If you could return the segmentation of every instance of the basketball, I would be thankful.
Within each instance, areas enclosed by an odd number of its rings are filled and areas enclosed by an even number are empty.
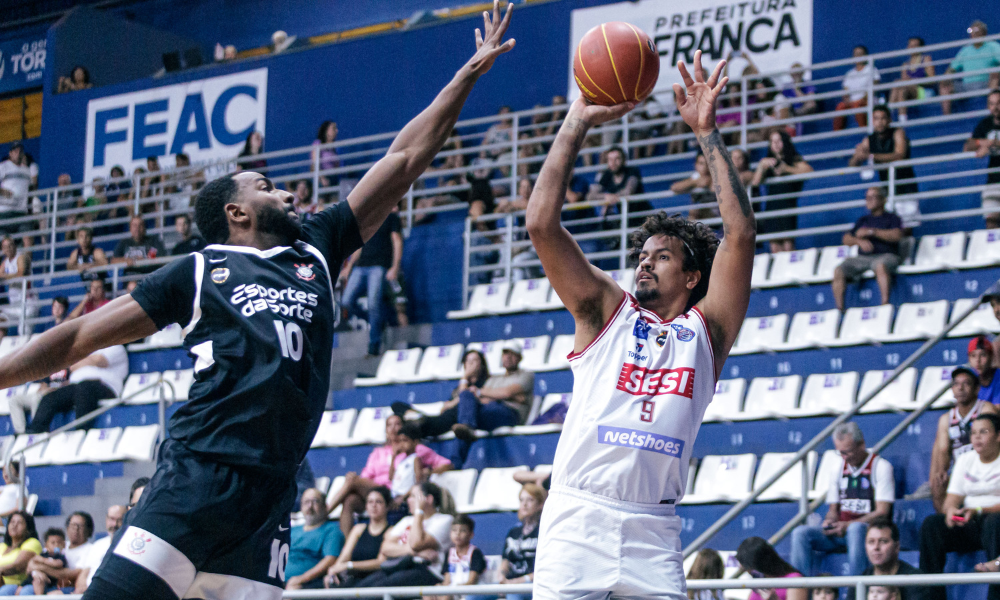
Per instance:
[[[652,91],[658,78],[660,63],[654,44],[648,35],[633,25],[618,21],[601,24],[584,34],[576,50],[573,63],[575,80],[585,98],[596,104],[613,105],[628,101],[641,101]]]

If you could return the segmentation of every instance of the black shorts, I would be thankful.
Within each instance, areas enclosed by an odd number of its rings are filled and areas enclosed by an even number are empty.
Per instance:
[[[127,515],[85,597],[107,599],[141,598],[145,600],[174,600],[178,598],[227,599],[280,599],[283,589],[290,542],[289,515],[297,494],[293,473],[281,477],[255,469],[217,463],[197,456],[176,440],[166,440],[161,447],[156,471],[137,504]]]

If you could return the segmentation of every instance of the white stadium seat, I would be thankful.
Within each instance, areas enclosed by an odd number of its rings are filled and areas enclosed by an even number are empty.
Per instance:
[[[513,286],[508,305],[500,312],[510,313],[546,310],[554,307],[548,304],[548,300],[551,287],[550,282],[545,277],[536,279],[527,279],[516,281]]]
[[[790,415],[795,412],[802,383],[802,375],[790,375],[781,377],[759,377],[752,380],[747,393],[742,417],[748,419],[757,419]]]
[[[384,353],[379,363],[375,377],[361,377],[354,379],[355,387],[383,385],[395,382],[399,382],[414,378],[422,352],[421,348],[412,348],[403,350],[389,350]]]
[[[355,408],[324,412],[316,434],[311,444],[312,448],[323,447],[341,446],[350,444],[350,433],[358,412]]]
[[[151,348],[163,348],[178,347],[182,345],[184,336],[182,328],[177,324],[171,324],[147,338],[147,345]]]
[[[957,365],[950,365],[946,366],[931,366],[923,369],[917,389],[916,400],[917,408],[945,387],[945,392],[933,403],[932,408],[941,408],[952,406],[955,400],[950,386],[953,372]]]
[[[802,461],[800,460],[787,471],[772,485],[758,497],[758,501],[789,500],[798,500],[802,495]],[[785,466],[797,453],[766,453],[761,457],[754,480],[754,490],[758,489],[771,477]],[[817,453],[813,451],[807,454],[808,472],[811,479],[816,466]],[[806,489],[807,496],[813,486],[809,485]]]
[[[851,246],[842,245],[823,247],[820,251],[819,261],[814,276],[807,279],[803,282],[814,283],[830,282],[833,277],[835,269],[848,257],[857,255],[858,250],[857,246]]]
[[[519,504],[519,495],[522,485],[513,480],[513,474],[518,471],[528,470],[527,466],[521,466],[502,468],[486,468],[481,471],[474,492],[472,501],[465,512],[508,511],[516,511]]]
[[[431,346],[424,350],[414,381],[448,380],[461,378],[463,373],[461,361],[464,350],[463,344],[459,343],[446,346]]]
[[[479,475],[477,469],[464,469],[460,470],[453,470],[438,474],[431,474],[430,480],[450,492],[455,501],[457,512],[462,513],[466,512],[472,500],[473,493],[476,486],[476,481]]]
[[[800,401],[800,406],[795,416],[832,415],[841,414],[848,411],[856,401],[858,386],[860,375],[855,371],[841,373],[819,374],[809,375],[803,388]]]
[[[437,402],[413,404],[405,414],[403,419],[414,420],[424,416],[439,416],[443,410],[444,401],[437,401]]]
[[[788,326],[789,318],[786,313],[773,316],[746,318],[743,323],[739,335],[730,354],[737,355],[758,352],[778,347],[784,344],[786,331]]]
[[[704,421],[722,421],[731,420],[739,416],[741,412],[747,385],[746,379],[741,378],[722,380],[717,381],[714,397],[705,412]]]
[[[792,317],[790,326],[785,343],[778,345],[772,348],[778,350],[795,350],[819,347],[825,347],[837,339],[837,332],[841,314],[836,308],[825,311],[805,312],[795,313]]]
[[[949,304],[947,300],[919,303],[905,303],[900,306],[895,321],[895,326],[892,333],[876,338],[880,341],[905,341],[930,338],[940,333],[944,328],[948,316]]]
[[[86,436],[87,432],[83,430],[73,430],[59,433],[53,436],[49,441],[42,458],[44,463],[57,465],[68,464],[78,462],[79,451]]]
[[[855,307],[847,310],[842,321],[839,336],[836,340],[832,340],[829,345],[836,346],[858,345],[868,343],[888,336],[894,312],[894,305],[889,304],[871,307]]]
[[[550,393],[545,395],[539,409],[539,414],[543,414],[558,404],[564,404],[568,407],[572,399],[572,393]]]
[[[834,473],[841,468],[842,457],[834,450],[828,450],[824,452],[814,478],[813,492],[810,497],[813,499],[819,497],[825,496]]]
[[[501,375],[505,373],[502,363],[502,349],[504,342],[503,340],[488,342],[476,342],[470,343],[466,346],[466,350],[479,350],[485,357],[490,375]]]
[[[536,371],[544,369],[551,340],[551,338],[547,335],[532,337],[516,339],[522,344],[523,349],[522,360],[519,366],[522,369],[528,371]]]
[[[188,401],[190,389],[194,381],[194,373],[193,369],[184,369],[182,370],[171,370],[163,371],[162,376],[162,381],[170,384],[173,388],[174,400],[179,401]],[[164,394],[168,401],[171,397],[170,387],[165,385]]]
[[[496,314],[503,311],[507,304],[507,300],[511,290],[511,285],[508,281],[499,283],[481,284],[474,287],[467,308],[463,310],[449,311],[446,316],[450,319],[458,319],[467,318],[489,314]]]
[[[361,409],[356,420],[350,440],[350,445],[367,444],[385,444],[385,421],[393,413],[390,407],[367,407]]]
[[[916,408],[914,401],[917,371],[913,366],[902,372],[899,377],[885,388],[870,402],[862,408],[862,412],[873,412],[887,410],[912,410]],[[865,373],[858,396],[859,402],[866,397],[891,375],[892,371],[871,370]]]
[[[43,442],[24,450],[29,445],[43,438],[44,434],[18,434],[10,451],[10,456],[23,451],[27,466],[35,466],[43,464],[42,458],[47,442]]]
[[[965,261],[960,266],[970,268],[1000,264],[1000,230],[993,229],[977,230],[971,233]]]
[[[969,337],[986,333],[1000,333],[1000,325],[989,302],[985,302],[977,305],[975,310],[949,333],[948,337]],[[977,299],[963,298],[955,301],[949,322],[952,322],[977,302]]]
[[[960,267],[965,253],[966,237],[966,232],[957,232],[948,234],[926,235],[921,237],[913,265],[902,265],[897,269],[901,273],[921,273]]]
[[[798,284],[808,281],[814,276],[818,255],[818,248],[810,248],[808,249],[774,253],[769,275],[767,279],[760,287],[774,287]]]
[[[743,454],[726,456],[708,455],[701,460],[698,470],[693,494],[687,495],[681,500],[681,504],[690,504],[727,501],[734,502],[741,500],[749,495],[757,458],[755,454]]]
[[[553,289],[550,284],[550,290],[547,301],[541,306],[539,310],[557,310],[566,308],[564,304],[554,288]]]
[[[634,283],[635,279],[635,269],[627,269],[627,268],[608,272],[608,275],[612,277],[619,286],[620,288],[629,293],[633,293],[635,289]]]
[[[753,266],[751,283],[753,287],[760,287],[766,283],[771,260],[771,255],[766,253],[755,255]]]
[[[159,386],[154,384],[160,383],[161,378],[161,372],[151,372],[149,373],[134,373],[129,375],[125,382],[121,396],[128,399],[128,404],[148,404],[158,402],[160,395]]]
[[[326,497],[327,506],[329,505],[331,500],[343,487],[346,483],[346,478],[343,474],[332,479]],[[339,519],[342,512],[342,504],[338,504],[334,511],[330,513],[329,518],[332,519]]]
[[[573,351],[575,343],[575,338],[573,334],[564,334],[555,336],[552,341],[547,360],[543,368],[536,369],[540,371],[547,371],[569,369],[568,355]]]
[[[78,457],[81,462],[104,462],[116,460],[114,457],[114,451],[122,435],[123,431],[121,427],[116,427],[105,429],[90,429],[87,433],[83,443],[78,453]]]
[[[153,461],[155,449],[158,442],[159,428],[158,424],[141,426],[130,426],[125,428],[115,450],[115,456],[117,460]]]

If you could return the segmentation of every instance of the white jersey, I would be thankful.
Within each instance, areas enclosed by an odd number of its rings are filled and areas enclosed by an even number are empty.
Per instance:
[[[615,500],[641,504],[675,504],[683,495],[692,449],[703,415],[715,392],[715,360],[709,332],[703,314],[696,308],[667,322],[651,311],[640,308],[635,298],[627,292],[614,314],[594,340],[580,354],[570,353],[569,360],[574,376],[573,400],[569,407],[555,455],[551,486],[573,488]]]

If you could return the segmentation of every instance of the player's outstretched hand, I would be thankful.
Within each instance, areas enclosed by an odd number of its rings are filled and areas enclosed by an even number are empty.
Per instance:
[[[511,50],[515,45],[515,39],[510,39],[503,43],[503,37],[510,24],[513,7],[513,3],[508,0],[506,11],[501,20],[499,5],[499,0],[494,0],[492,17],[488,12],[483,11],[484,25],[484,30],[476,29],[475,34],[477,51],[470,60],[468,64],[475,75],[480,76],[489,70],[498,56]]]
[[[684,83],[684,87],[677,83],[673,84],[676,104],[683,119],[696,135],[700,136],[708,133],[716,128],[716,107],[719,95],[729,80],[728,76],[719,78],[727,61],[720,61],[706,82],[701,60],[702,52],[697,50],[694,57],[694,77],[692,77],[683,61],[679,61],[677,66]]]
[[[582,96],[573,102],[564,121],[569,122],[575,117],[580,119],[589,127],[593,127],[609,121],[619,119],[629,112],[636,106],[636,102],[627,102],[611,106],[605,106],[589,103]]]

